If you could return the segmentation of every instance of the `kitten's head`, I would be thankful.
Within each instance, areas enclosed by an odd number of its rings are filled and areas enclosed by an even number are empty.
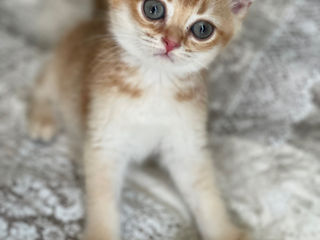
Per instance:
[[[243,19],[252,0],[109,0],[110,7],[111,29],[116,40],[135,61],[149,68],[161,69],[167,72],[187,73],[197,71],[208,66],[210,62],[214,59],[223,47],[227,45],[239,28]]]

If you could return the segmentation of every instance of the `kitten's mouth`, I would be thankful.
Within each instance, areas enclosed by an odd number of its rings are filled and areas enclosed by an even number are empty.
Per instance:
[[[161,52],[163,53],[158,53],[153,55],[158,57],[161,56],[159,57],[164,58],[170,60],[173,64],[174,61],[172,57],[171,57],[169,52]]]

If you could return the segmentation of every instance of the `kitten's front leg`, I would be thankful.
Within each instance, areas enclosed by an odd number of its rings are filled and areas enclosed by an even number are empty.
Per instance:
[[[211,161],[211,155],[208,150],[204,148],[198,149],[195,147],[184,148],[180,146],[172,151],[166,162],[167,167],[178,189],[188,205],[190,210],[194,217],[198,226],[200,233],[204,240],[243,240],[247,239],[247,236],[231,223],[228,217],[225,206],[216,185],[215,181],[213,165]]]
[[[95,147],[91,140],[86,144],[84,158],[85,186],[86,184],[86,212],[87,210],[86,226],[84,238],[86,240],[120,240],[120,226],[118,206],[121,190],[124,168],[125,168],[124,163],[117,159],[116,155],[100,147]]]

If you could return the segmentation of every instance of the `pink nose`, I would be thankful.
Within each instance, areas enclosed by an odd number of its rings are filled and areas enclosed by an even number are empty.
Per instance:
[[[180,47],[180,43],[178,43],[175,41],[168,39],[170,38],[165,37],[163,38],[162,39],[162,40],[166,48],[166,52],[168,53],[174,50],[175,49]]]

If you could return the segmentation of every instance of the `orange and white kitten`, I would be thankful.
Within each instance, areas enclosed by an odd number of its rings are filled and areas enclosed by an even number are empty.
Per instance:
[[[64,38],[50,61],[40,75],[34,90],[29,110],[29,128],[31,136],[36,139],[49,140],[54,136],[58,128],[58,119],[62,119],[83,142],[84,150],[83,158],[86,187],[87,217],[85,233],[85,240],[120,240],[118,204],[123,180],[130,162],[141,162],[152,154],[160,154],[159,164],[167,169],[193,215],[204,240],[238,240],[246,238],[230,221],[216,185],[208,143],[206,126],[207,116],[207,86],[205,78],[206,69],[222,49],[228,44],[239,28],[250,4],[251,0],[108,0],[108,21],[93,20],[82,24]]]

